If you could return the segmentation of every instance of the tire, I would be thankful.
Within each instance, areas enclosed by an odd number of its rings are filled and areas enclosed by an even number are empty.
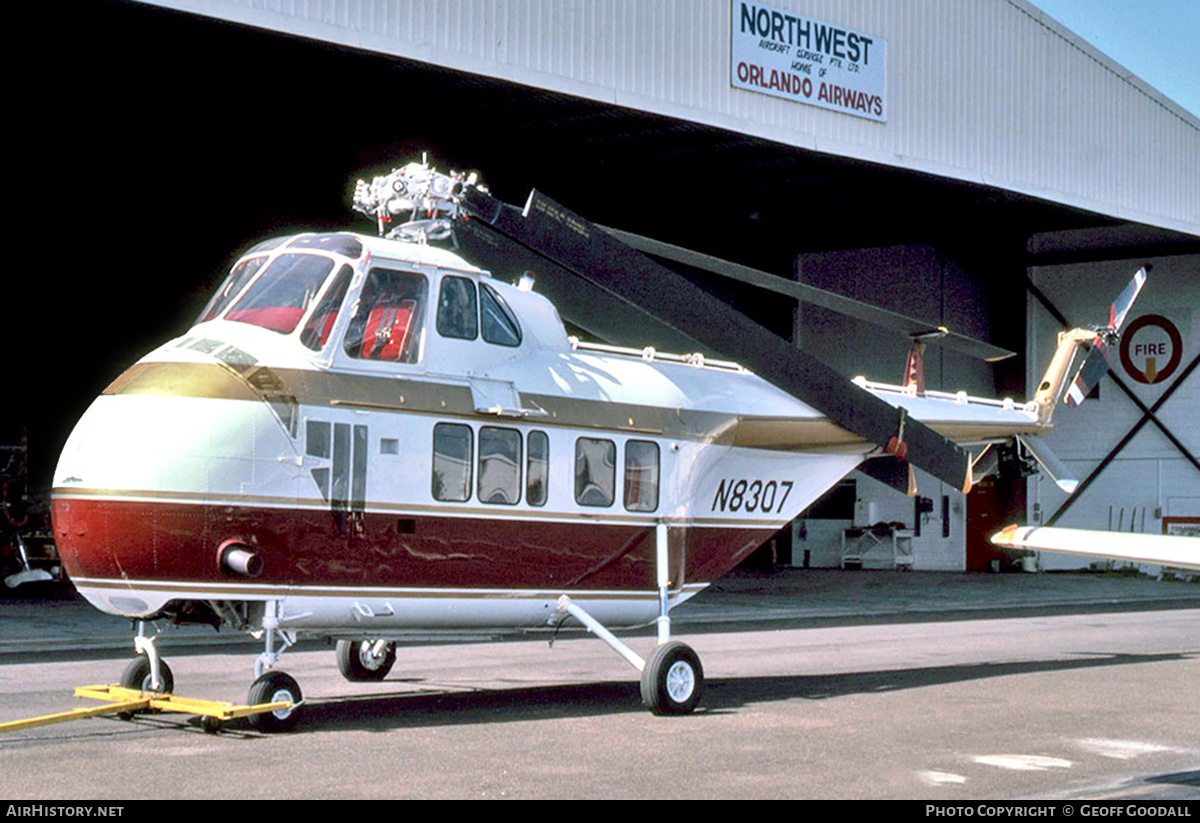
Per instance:
[[[268,671],[254,681],[249,690],[248,701],[249,705],[286,701],[292,704],[292,708],[250,715],[247,719],[251,727],[260,732],[269,733],[285,732],[291,730],[300,720],[302,695],[299,685],[291,676],[281,671]]]
[[[703,670],[698,656],[692,648],[678,641],[671,641],[657,648],[646,663],[641,680],[641,692],[643,705],[656,715],[682,715],[692,713],[699,703],[703,688]]]
[[[165,661],[160,659],[159,665],[162,682],[161,688],[154,690],[151,686],[151,666],[149,658],[143,655],[139,655],[128,664],[122,675],[120,684],[123,688],[159,694],[168,694],[173,692],[173,673]]]
[[[165,661],[160,659],[159,664],[162,687],[156,691],[152,689],[151,684],[152,677],[150,659],[143,655],[139,655],[130,662],[122,673],[120,684],[122,688],[133,690],[158,694],[169,694],[173,692],[173,673]],[[131,720],[137,712],[119,712],[116,716],[125,721]]]
[[[382,681],[393,667],[396,657],[395,643],[387,643],[383,655],[377,658],[370,653],[376,641],[372,640],[338,640],[336,647],[336,654],[339,671],[346,680],[353,682]]]

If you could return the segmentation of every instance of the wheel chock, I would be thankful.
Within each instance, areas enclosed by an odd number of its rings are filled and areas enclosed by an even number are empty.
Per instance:
[[[126,714],[154,710],[202,716],[204,731],[215,731],[219,723],[248,716],[291,708],[291,703],[286,701],[248,705],[239,705],[221,701],[204,700],[171,694],[157,694],[124,688],[117,684],[78,687],[74,691],[75,696],[105,701],[108,705],[80,708],[70,711],[22,720],[0,723],[0,733],[27,729],[79,719],[116,714]]]

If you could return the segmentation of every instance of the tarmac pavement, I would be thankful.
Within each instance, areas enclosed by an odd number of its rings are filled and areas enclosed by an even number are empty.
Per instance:
[[[854,571],[783,568],[772,572],[736,571],[672,612],[673,628],[678,633],[725,630],[738,625],[774,624],[778,627],[840,624],[904,622],[1055,613],[1200,607],[1200,581],[1161,580],[1119,572],[970,574],[948,572]],[[64,584],[31,584],[0,595],[0,663],[9,655],[132,652],[131,621],[99,612]],[[158,641],[163,649],[205,648],[239,643],[258,644],[249,636],[202,626],[171,627]]]

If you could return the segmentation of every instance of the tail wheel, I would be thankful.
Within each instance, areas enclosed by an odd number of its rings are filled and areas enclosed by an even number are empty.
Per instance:
[[[345,679],[352,682],[382,681],[393,667],[396,657],[395,644],[390,642],[385,644],[381,653],[376,653],[377,640],[338,640],[336,648],[336,653],[339,670]]]
[[[290,675],[280,671],[268,671],[254,681],[249,690],[248,703],[254,705],[287,701],[291,704],[290,708],[251,715],[247,718],[252,728],[262,732],[271,733],[290,731],[298,722],[301,712],[302,693],[298,684]]]
[[[703,688],[703,670],[698,656],[692,648],[678,641],[671,641],[657,648],[647,661],[641,677],[641,692],[643,703],[655,715],[679,715],[691,713],[699,703]]]

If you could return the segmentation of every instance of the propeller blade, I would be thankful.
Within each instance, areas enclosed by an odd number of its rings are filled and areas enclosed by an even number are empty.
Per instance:
[[[645,256],[539,192],[532,192],[523,213],[498,207],[500,202],[477,190],[469,190],[463,203],[479,219],[486,220],[502,233],[633,306],[645,307],[663,324],[700,342],[709,352],[737,359],[763,378],[815,408],[841,426],[872,443],[895,449],[900,442],[910,461],[956,488],[970,489],[970,457],[950,441],[885,402],[854,385],[846,377],[695,286],[681,276]]]

